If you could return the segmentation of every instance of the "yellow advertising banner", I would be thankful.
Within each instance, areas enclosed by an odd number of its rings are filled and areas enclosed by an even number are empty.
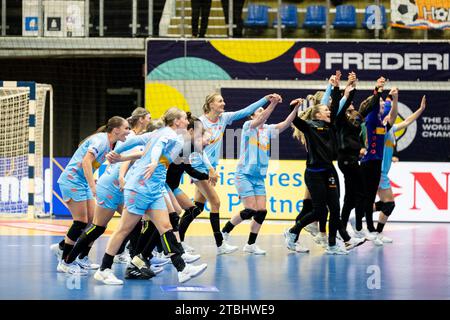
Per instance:
[[[271,160],[269,165],[266,183],[267,211],[268,209],[267,219],[286,220],[293,220],[302,208],[303,196],[305,190],[304,173],[306,166],[304,160]],[[228,218],[235,214],[239,213],[243,208],[234,183],[234,176],[238,160],[234,159],[221,159],[217,168],[217,171],[220,177],[215,189],[220,197],[221,205],[220,214],[221,218]],[[180,187],[189,197],[193,198],[195,191],[195,186],[191,181],[189,176],[185,174],[181,180]],[[209,206],[206,202],[205,210],[200,217],[209,217]]]

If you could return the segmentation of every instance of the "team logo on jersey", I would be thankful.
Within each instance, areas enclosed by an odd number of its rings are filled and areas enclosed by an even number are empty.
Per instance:
[[[294,57],[293,62],[295,67],[300,73],[305,74],[310,74],[315,72],[319,68],[321,60],[319,53],[315,49],[308,47],[304,47],[297,51]]]
[[[405,149],[414,141],[417,131],[417,121],[412,122],[407,128],[395,132],[395,136],[397,141],[397,151],[401,151]],[[398,101],[398,114],[397,118],[395,122],[399,123],[408,117],[413,114],[412,110],[406,105]]]

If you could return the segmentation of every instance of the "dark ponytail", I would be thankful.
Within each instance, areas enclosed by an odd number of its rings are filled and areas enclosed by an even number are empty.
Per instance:
[[[88,139],[92,136],[98,133],[102,133],[103,132],[108,133],[112,132],[113,129],[121,127],[126,120],[123,118],[119,116],[112,116],[108,121],[106,125],[103,125],[96,130],[95,132],[84,139],[79,143],[79,146]]]

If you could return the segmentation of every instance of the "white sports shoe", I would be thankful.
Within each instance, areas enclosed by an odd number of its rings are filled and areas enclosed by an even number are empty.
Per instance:
[[[227,242],[223,241],[221,246],[219,247],[217,247],[217,255],[226,254],[232,253],[233,252],[239,249],[238,248],[238,247],[227,244]]]
[[[222,232],[223,240],[228,242],[230,237],[230,234],[226,232]]]
[[[163,258],[158,255],[160,254],[156,254],[150,259],[150,263],[155,266],[160,267],[169,263],[171,263],[171,262],[170,258]]]
[[[295,251],[295,240],[296,236],[295,234],[290,232],[289,229],[286,229],[284,232],[285,243],[288,250]]]
[[[295,244],[295,251],[299,253],[308,253],[310,250],[307,248],[303,246],[298,242],[296,243]]]
[[[304,228],[305,231],[311,234],[311,236],[315,237],[320,231],[319,230],[318,223],[316,222],[314,222],[308,225]]]
[[[88,272],[80,267],[76,262],[70,263],[72,264],[67,264],[64,260],[60,260],[58,264],[57,269],[58,272],[62,272],[70,274],[83,276],[88,274]]]
[[[335,246],[327,246],[326,253],[326,254],[333,255],[347,255],[348,253],[348,251],[344,248],[338,245],[333,245]]]
[[[196,252],[195,251],[195,249],[184,242],[181,242],[183,248],[185,252],[190,253]]]
[[[95,270],[99,268],[101,266],[98,264],[92,263],[89,259],[89,258],[90,257],[86,256],[82,259],[81,259],[78,257],[76,258],[75,263],[76,263],[82,268],[86,270]]]
[[[320,245],[325,248],[327,247],[328,243],[328,239],[327,235],[319,232],[314,238],[314,242]]]
[[[261,255],[265,255],[266,253],[266,251],[265,251],[260,248],[255,244],[250,244],[252,245],[247,244],[243,247],[243,251],[250,254]]]
[[[94,275],[94,279],[95,279],[102,282],[107,285],[122,285],[123,283],[123,281],[117,278],[114,274],[111,269],[106,269],[102,271],[99,268]]]
[[[61,260],[63,252],[59,247],[59,243],[55,243],[50,246],[50,249],[55,256],[56,256],[58,260]]]
[[[355,228],[354,230],[354,237],[361,238],[366,238],[366,233],[364,229],[362,229],[359,231],[358,232]]]
[[[364,243],[367,240],[364,238],[360,238],[352,237],[349,241],[345,242],[345,248],[348,250],[350,250]]]
[[[128,252],[126,251],[125,251],[120,254],[114,256],[114,263],[121,264],[126,264],[130,263],[131,259],[131,258]]]
[[[384,243],[393,243],[393,239],[389,238],[390,237],[384,236],[384,235],[380,233],[378,236],[378,240],[379,239]]]
[[[377,239],[378,235],[378,233],[376,232],[372,232],[366,231],[366,233],[365,238],[370,241],[375,241]]]
[[[178,272],[178,278],[180,283],[183,283],[199,275],[207,268],[207,264],[202,264],[197,266],[189,264],[186,264],[184,269],[182,271]]]
[[[383,246],[384,243],[383,242],[381,239],[379,234],[377,233],[379,232],[372,232],[371,234],[375,236],[375,240],[374,238],[373,243],[377,246]]]
[[[181,256],[185,263],[192,263],[198,260],[201,256],[198,254],[194,255],[186,252],[185,253],[181,255]]]
[[[164,271],[164,269],[163,268],[158,266],[150,265],[150,269],[154,272],[155,275],[160,273]]]

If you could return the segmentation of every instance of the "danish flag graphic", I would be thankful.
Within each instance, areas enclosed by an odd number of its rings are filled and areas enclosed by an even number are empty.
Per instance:
[[[308,47],[304,47],[297,51],[294,57],[293,61],[296,68],[300,73],[305,74],[310,74],[315,72],[319,68],[321,60],[319,54],[315,49]]]

